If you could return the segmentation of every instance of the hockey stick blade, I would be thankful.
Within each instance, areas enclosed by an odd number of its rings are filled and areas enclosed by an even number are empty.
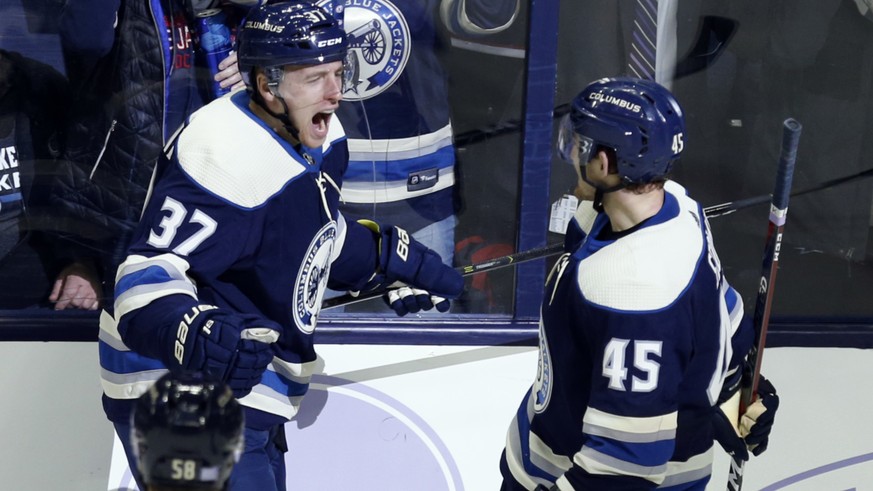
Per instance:
[[[775,288],[775,283],[781,246],[791,190],[796,157],[802,126],[796,120],[789,118],[784,121],[781,152],[778,164],[776,181],[771,203],[767,236],[765,243],[759,288],[757,294],[753,320],[755,332],[755,342],[748,355],[752,368],[752,378],[748,383],[744,382],[741,392],[740,414],[755,401]],[[732,456],[727,485],[727,491],[741,491],[745,461]]]

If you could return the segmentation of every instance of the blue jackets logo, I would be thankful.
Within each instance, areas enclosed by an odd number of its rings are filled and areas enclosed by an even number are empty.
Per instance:
[[[295,290],[294,295],[293,315],[296,326],[303,333],[310,334],[314,331],[328,279],[332,255],[337,235],[336,222],[330,222],[317,233],[310,244],[294,285]]]
[[[345,0],[343,6],[336,7],[334,14],[341,14],[343,25],[349,41],[349,54],[346,61],[351,67],[352,79],[346,88],[344,95],[345,100],[357,101],[374,97],[393,85],[406,66],[410,52],[410,35],[408,22],[397,7],[387,0]],[[330,0],[319,2],[322,7],[331,9]]]
[[[534,409],[535,413],[542,413],[547,407],[551,396],[552,382],[551,359],[545,331],[541,320],[540,322],[539,331],[539,355],[537,375],[532,388],[534,400]]]

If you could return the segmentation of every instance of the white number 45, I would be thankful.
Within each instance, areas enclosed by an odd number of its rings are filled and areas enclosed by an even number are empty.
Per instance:
[[[678,133],[673,136],[671,148],[673,154],[677,154],[681,153],[684,148],[684,137],[683,133]]]
[[[162,206],[162,211],[169,211],[168,215],[163,218],[158,226],[160,230],[156,232],[155,230],[150,231],[148,244],[157,248],[167,248],[173,241],[179,228],[188,214],[188,210],[179,202],[168,196],[166,197]],[[208,215],[199,210],[195,209],[188,223],[197,223],[201,228],[173,249],[173,252],[181,256],[186,256],[217,230],[217,222]]]
[[[631,392],[650,392],[657,389],[660,366],[658,362],[651,359],[650,355],[660,356],[662,349],[662,341],[633,341],[625,339],[611,338],[604,351],[602,375],[609,379],[609,389],[621,391],[626,391],[625,382],[627,378],[626,349],[629,344],[633,343],[633,366],[646,374],[646,379],[632,377]]]

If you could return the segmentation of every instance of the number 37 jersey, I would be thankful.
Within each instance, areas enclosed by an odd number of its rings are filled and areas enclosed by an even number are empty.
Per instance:
[[[603,233],[610,226],[606,214],[595,214],[587,201],[576,217],[584,239],[558,260],[547,281],[541,311],[538,373],[535,381],[517,413],[507,436],[506,464],[517,481],[532,487],[543,481],[563,483],[562,489],[615,489],[633,482],[633,489],[688,489],[709,479],[712,457],[711,415],[732,359],[731,339],[743,315],[742,303],[723,276],[703,211],[677,183],[667,182],[663,209],[626,235]]]

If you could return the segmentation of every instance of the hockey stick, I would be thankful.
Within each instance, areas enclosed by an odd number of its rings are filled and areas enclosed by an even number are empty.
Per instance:
[[[773,298],[780,250],[786,218],[799,139],[802,126],[796,120],[789,118],[783,124],[782,146],[778,166],[776,182],[770,209],[768,229],[763,258],[760,282],[756,302],[753,320],[756,336],[755,343],[747,356],[752,366],[751,383],[741,389],[740,408],[739,414],[743,414],[746,408],[755,401]],[[745,461],[736,457],[732,457],[727,486],[728,491],[739,491],[742,486]]]
[[[454,268],[463,276],[467,276],[514,265],[524,262],[549,257],[558,254],[563,251],[563,243],[557,243],[484,261],[479,263],[462,266]],[[381,289],[356,295],[346,294],[324,300],[322,304],[322,309],[328,309],[360,302],[383,296],[389,289]],[[735,202],[726,203],[710,207],[706,207],[703,211],[708,218],[716,217],[731,213],[737,210],[736,206],[749,206],[759,203],[755,201],[750,204],[744,204],[748,199]]]
[[[464,266],[456,267],[455,270],[463,276],[467,276],[513,265],[558,254],[563,251],[563,242],[549,245],[503,256],[478,263]],[[391,289],[380,289],[356,295],[347,294],[324,300],[322,304],[322,309],[328,309],[360,302],[382,296]]]
[[[768,194],[711,206],[706,208],[707,216],[712,217],[723,216],[744,208],[773,201],[773,194]],[[846,183],[866,178],[873,177],[873,167],[853,174],[829,180],[807,188],[790,193],[790,197],[795,197],[800,196]]]

